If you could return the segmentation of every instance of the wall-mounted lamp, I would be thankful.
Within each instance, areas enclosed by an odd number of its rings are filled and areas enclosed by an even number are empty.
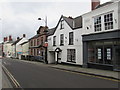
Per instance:
[[[115,20],[115,23],[117,23],[117,19],[113,19]]]

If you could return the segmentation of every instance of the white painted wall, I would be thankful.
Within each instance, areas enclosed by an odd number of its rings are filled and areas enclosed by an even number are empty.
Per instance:
[[[60,25],[58,25],[58,26],[54,34],[54,35],[48,37],[48,60],[50,64],[50,62],[54,62],[54,61],[56,57],[56,54],[55,57],[49,56],[51,55],[49,51],[56,51],[54,50],[58,47],[63,51],[59,54],[59,58],[61,58],[61,61],[59,62],[67,62],[67,49],[76,49],[76,64],[82,65],[83,64],[82,57],[82,39],[81,35],[82,29],[80,29],[72,30],[68,24],[64,21],[64,29],[61,29],[60,31]],[[74,34],[74,45],[68,45],[69,43],[69,32],[73,32]],[[60,46],[60,34],[64,34],[64,46]],[[53,37],[56,36],[56,46],[53,46]]]
[[[120,30],[120,2],[118,2],[118,27]]]
[[[29,42],[28,42],[22,45],[22,52],[23,54],[21,55],[29,55]]]
[[[12,43],[10,42],[4,42],[3,47],[3,52],[5,53],[6,57],[11,57],[12,55],[12,45],[11,47]]]
[[[82,35],[87,34],[97,33],[104,32],[108,32],[113,30],[120,29],[120,2],[115,2],[115,3],[108,5],[105,6],[92,11],[82,15],[83,19],[83,28],[74,30],[71,29],[69,25],[65,22],[64,21],[64,26],[65,28],[61,30],[60,29],[60,25],[59,25],[54,34],[54,35],[48,37],[48,61],[50,62],[54,62],[54,58],[55,59],[49,52],[49,51],[53,51],[56,49],[54,48],[60,47],[62,50],[61,56],[61,60],[62,62],[66,62],[67,60],[67,49],[76,49],[76,64],[82,65],[83,63],[83,48],[82,39]],[[104,25],[103,21],[104,20],[103,17],[104,19],[104,14],[109,13],[109,12],[113,12],[113,19],[114,19],[113,21],[114,25],[113,23],[114,28],[111,30],[106,30],[105,31],[104,26],[102,26],[102,30],[98,32],[99,31],[95,32],[94,29],[94,17],[99,16],[97,15],[101,15],[102,19],[102,23],[103,23],[102,25]],[[69,41],[69,32],[74,32],[74,45],[68,45]],[[60,34],[64,34],[64,42],[64,46],[60,46]],[[56,46],[53,46],[53,36],[56,36]],[[65,38],[66,36],[67,38],[66,40]],[[89,27],[89,29],[86,28]],[[119,11],[119,16],[118,14]],[[115,21],[116,19],[116,23]]]
[[[21,54],[18,54],[18,52],[22,52],[22,46],[19,44],[23,44],[21,43],[28,41],[28,38],[27,40],[24,36],[16,45],[16,54],[17,58],[19,58],[20,60]]]
[[[118,29],[119,27],[120,29],[120,24],[118,24],[118,21],[119,21],[118,18],[118,2],[108,5],[105,6],[92,11],[87,13],[81,16],[83,16],[83,29],[82,33],[85,34],[96,33],[103,32],[107,32]],[[113,21],[114,25],[113,23],[114,27],[112,30],[105,30],[103,25],[102,27],[102,30],[100,31],[95,32],[94,29],[94,17],[95,17],[100,15],[102,19],[103,20],[104,20],[104,16],[106,13],[110,13],[108,12],[113,12]],[[104,26],[104,21],[102,21],[102,22]],[[87,29],[87,27],[90,27],[90,29]],[[115,18],[117,21],[117,22],[115,22]]]

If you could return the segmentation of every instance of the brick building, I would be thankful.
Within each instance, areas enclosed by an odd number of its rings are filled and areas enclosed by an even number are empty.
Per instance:
[[[29,52],[31,53],[28,53],[32,56],[42,56],[44,60],[45,58],[45,43],[47,36],[45,30],[46,32],[47,27],[42,26],[41,25],[37,31],[37,34],[31,38],[29,40]]]

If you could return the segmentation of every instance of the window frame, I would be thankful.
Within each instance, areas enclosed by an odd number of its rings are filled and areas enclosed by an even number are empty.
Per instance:
[[[105,30],[109,30],[114,28],[113,16],[113,12],[109,12],[109,13],[104,14],[104,28]]]
[[[94,18],[94,30],[95,32],[103,30],[102,29],[102,16],[97,16],[95,17]]]
[[[53,36],[53,46],[56,46],[56,36]]]
[[[76,49],[67,49],[67,62],[77,63],[76,62]]]
[[[60,29],[64,29],[64,20],[61,20],[60,25]]]
[[[64,44],[64,34],[60,34],[60,46],[63,46]]]
[[[74,33],[73,32],[69,32],[69,45],[74,45]]]

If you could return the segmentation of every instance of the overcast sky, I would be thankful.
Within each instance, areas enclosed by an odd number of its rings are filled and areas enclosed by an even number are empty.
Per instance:
[[[43,0],[45,1],[41,0],[0,0],[0,35],[0,43],[3,39],[2,37],[11,35],[15,38],[19,36],[20,37],[22,37],[22,34],[26,34],[27,38],[29,38],[35,35],[37,30],[38,30],[38,27],[45,24],[43,20],[42,21],[38,20],[39,17],[43,19],[45,19],[45,16],[47,16],[48,27],[51,28],[55,27],[57,23],[60,18],[61,15],[68,16],[76,17],[81,15],[85,13],[90,11],[91,9],[91,0]],[[101,3],[103,3],[111,0],[101,0]]]

